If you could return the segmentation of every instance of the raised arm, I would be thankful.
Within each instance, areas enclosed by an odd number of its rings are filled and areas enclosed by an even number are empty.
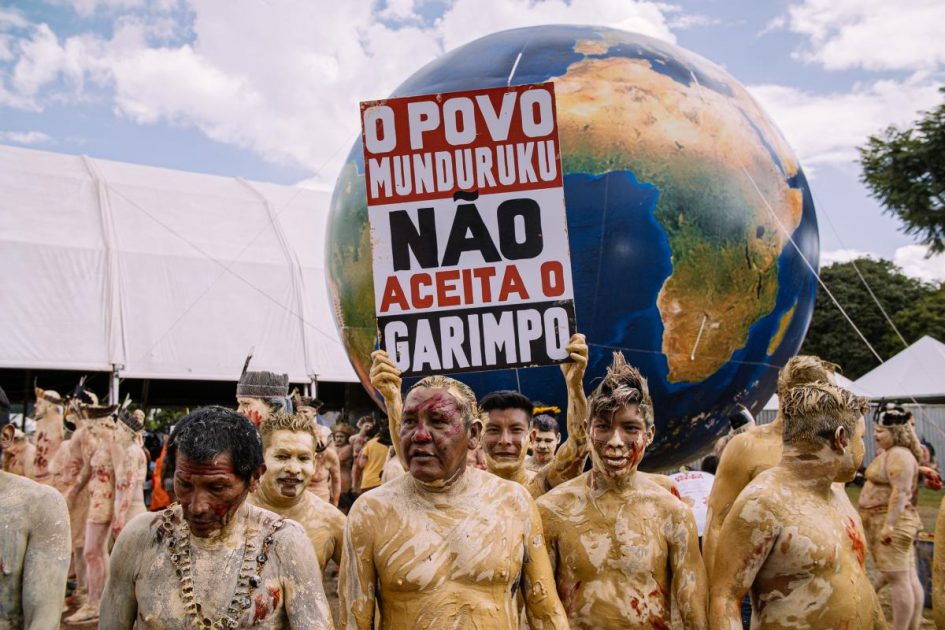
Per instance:
[[[707,582],[705,570],[699,551],[698,536],[694,518],[688,506],[680,505],[673,518],[667,538],[669,546],[669,558],[672,575],[672,588],[675,602],[685,630],[704,630],[708,625],[706,612],[707,608]]]
[[[764,564],[780,533],[780,527],[773,519],[769,506],[758,505],[762,500],[758,495],[739,496],[722,525],[718,540],[718,549],[726,550],[716,558],[715,574],[710,582],[709,623],[710,630],[741,630],[742,625],[740,610],[740,603],[753,584],[756,576]]]
[[[889,479],[891,490],[888,504],[886,521],[881,534],[881,543],[886,544],[891,543],[894,525],[911,499],[918,469],[918,465],[913,455],[903,447],[894,447],[886,454],[886,471]]]
[[[22,604],[24,628],[28,630],[43,630],[59,627],[70,559],[71,544],[68,509],[62,496],[51,488],[46,488],[30,508],[34,517],[23,562],[22,581]]]
[[[364,510],[355,506],[352,510],[345,525],[343,549],[339,575],[340,625],[341,630],[373,630],[376,599],[376,569],[374,565],[373,542],[370,523],[364,522]]]
[[[560,365],[566,383],[568,394],[568,404],[566,422],[568,434],[566,441],[560,446],[549,465],[542,468],[529,483],[528,487],[533,497],[537,497],[566,481],[581,475],[588,452],[586,427],[587,409],[587,400],[583,387],[583,378],[587,367],[588,351],[584,335],[576,332],[571,338],[567,348],[571,361]]]
[[[566,613],[557,593],[554,573],[544,538],[541,517],[537,506],[533,500],[529,499],[529,522],[525,535],[523,571],[521,590],[524,600],[529,627],[534,630],[567,629],[569,625]]]
[[[721,456],[709,497],[703,540],[703,555],[707,576],[710,582],[714,580],[714,564],[718,538],[725,519],[739,494],[751,480],[747,463],[744,457],[744,445],[746,438],[737,435],[726,447]]]
[[[289,522],[285,526],[285,533],[280,537],[275,549],[282,571],[282,581],[284,592],[284,605],[290,628],[302,628],[316,630],[324,630],[333,628],[330,611],[323,587],[320,567],[313,548],[303,529],[298,524]]]
[[[404,459],[400,452],[399,437],[403,405],[400,371],[384,350],[377,350],[372,353],[372,366],[370,372],[370,379],[373,387],[379,391],[384,400],[389,426],[390,435],[399,460],[403,463]]]

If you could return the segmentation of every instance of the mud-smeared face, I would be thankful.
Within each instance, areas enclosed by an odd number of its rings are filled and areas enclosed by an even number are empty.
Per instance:
[[[50,402],[42,398],[37,398],[34,405],[34,419],[39,420],[45,417],[49,413],[53,412],[54,406]]]
[[[314,422],[316,418],[316,411],[313,407],[307,406],[299,406],[297,412],[308,420]]]
[[[560,441],[560,435],[552,431],[532,431],[532,447],[537,458],[541,460],[549,460],[554,453],[556,447]]]
[[[894,437],[891,431],[882,425],[876,424],[874,427],[874,439],[876,446],[884,450],[890,450],[894,445]]]
[[[192,534],[199,537],[206,537],[223,528],[233,517],[257,479],[261,471],[257,471],[248,485],[234,473],[232,459],[229,452],[220,453],[210,460],[198,461],[189,459],[183,453],[177,452],[174,480],[174,490]]]
[[[845,453],[843,465],[839,471],[835,481],[846,483],[853,480],[858,469],[862,463],[865,455],[865,445],[864,441],[865,429],[865,419],[861,416],[857,422],[846,453]]]
[[[237,396],[236,399],[238,404],[237,411],[248,419],[258,428],[264,420],[268,418],[270,411],[268,404],[260,398]]]
[[[264,456],[266,471],[260,481],[270,496],[281,496],[285,498],[294,498],[302,494],[315,473],[314,455],[315,447],[313,436],[307,432],[284,430],[277,430],[268,436]]]
[[[348,434],[342,431],[338,431],[332,435],[333,440],[336,448],[340,448],[348,444]]]
[[[402,452],[407,463],[410,474],[415,478],[424,482],[447,481],[454,478],[465,465],[469,441],[474,438],[478,425],[465,426],[460,403],[447,389],[439,388],[418,387],[410,391],[405,401],[399,438]]]
[[[589,435],[592,447],[591,451],[593,467],[599,472],[612,477],[618,477],[634,472],[642,459],[653,429],[647,427],[645,416],[636,405],[628,405],[617,410],[611,418],[603,417],[592,417],[589,422]]]
[[[529,431],[529,419],[527,413],[520,409],[491,410],[485,415],[482,442],[482,447],[490,470],[497,472],[509,469],[515,469],[523,465],[526,453]]]

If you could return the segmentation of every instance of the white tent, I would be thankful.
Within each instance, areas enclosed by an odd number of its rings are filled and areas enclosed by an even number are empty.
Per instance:
[[[206,380],[237,380],[248,349],[255,347],[254,368],[288,373],[292,381],[357,381],[332,320],[326,283],[324,245],[329,199],[327,192],[176,171],[10,147],[0,145],[0,330],[0,367],[15,368],[111,371],[116,364],[126,378]]]
[[[872,394],[860,386],[855,382],[846,377],[841,374],[835,374],[837,385],[857,395],[869,398],[873,398]],[[765,405],[763,409],[766,411],[772,411],[777,412],[779,405],[779,400],[777,394],[774,394]]]
[[[910,346],[858,379],[856,385],[874,393],[872,398],[905,400],[914,398],[918,401],[945,399],[945,344],[929,336],[924,336]]]

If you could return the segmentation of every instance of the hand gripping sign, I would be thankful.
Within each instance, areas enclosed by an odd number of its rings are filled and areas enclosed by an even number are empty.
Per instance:
[[[488,370],[556,363],[569,358],[565,348],[575,328],[572,283],[553,84],[541,84],[364,102],[361,107],[366,183],[373,252],[373,278],[380,343],[405,375]]]

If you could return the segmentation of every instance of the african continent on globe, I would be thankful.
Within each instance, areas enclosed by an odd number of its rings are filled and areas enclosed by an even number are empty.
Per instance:
[[[728,430],[727,417],[738,402],[757,413],[776,388],[777,369],[800,348],[813,308],[816,280],[803,259],[817,269],[819,244],[813,205],[804,175],[790,147],[744,88],[717,66],[690,52],[650,37],[599,27],[545,26],[499,32],[458,48],[420,69],[390,96],[399,97],[554,81],[578,328],[592,347],[585,385],[589,392],[618,349],[647,375],[657,416],[657,439],[648,452],[645,468],[668,468],[694,459]],[[328,239],[329,282],[336,319],[353,365],[365,386],[377,335],[362,150],[358,140],[339,176],[332,199]],[[461,377],[481,396],[496,389],[518,389],[533,399],[566,408],[566,394],[559,369],[553,366],[466,374]]]

